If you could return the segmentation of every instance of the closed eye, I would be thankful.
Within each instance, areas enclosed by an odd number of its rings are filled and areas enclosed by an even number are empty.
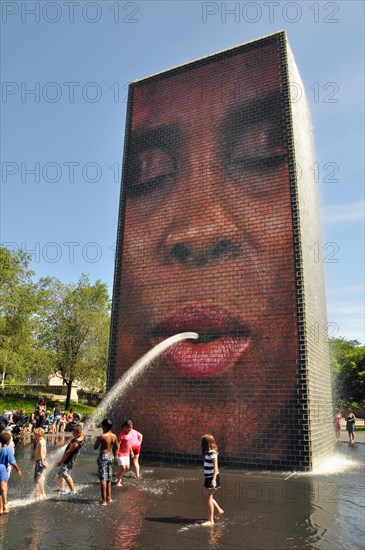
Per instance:
[[[136,197],[152,193],[165,186],[173,182],[176,172],[176,165],[175,160],[172,156],[169,151],[164,148],[158,147],[151,147],[140,152],[135,155],[132,161],[132,165],[129,171],[129,177],[127,181],[127,195],[130,197]]]
[[[230,164],[237,169],[244,171],[249,171],[268,172],[277,168],[284,162],[286,158],[286,154],[281,154],[277,155],[273,155],[260,157],[260,156],[251,158],[249,157],[242,157],[234,158],[230,160]]]

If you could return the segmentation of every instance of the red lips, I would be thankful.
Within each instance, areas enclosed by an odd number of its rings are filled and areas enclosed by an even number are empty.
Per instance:
[[[180,375],[191,377],[215,377],[234,367],[237,360],[248,350],[251,341],[249,331],[235,315],[223,308],[211,305],[193,304],[173,313],[155,327],[153,331],[153,339],[156,341],[181,332],[192,331],[199,333],[199,339],[192,342],[188,341],[180,342],[170,348],[165,352],[164,357],[170,367],[177,371]]]

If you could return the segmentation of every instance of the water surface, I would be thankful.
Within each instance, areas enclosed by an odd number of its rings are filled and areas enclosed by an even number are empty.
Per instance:
[[[74,497],[59,496],[55,491],[58,485],[56,468],[48,475],[47,500],[36,502],[29,498],[34,488],[33,482],[32,445],[17,449],[17,460],[24,472],[24,478],[21,483],[13,471],[9,486],[10,515],[0,517],[0,543],[3,550],[33,549],[98,549],[102,548],[151,550],[172,549],[183,550],[244,549],[362,549],[365,543],[364,510],[364,477],[363,470],[365,445],[358,444],[354,450],[342,445],[340,456],[348,461],[348,466],[330,474],[322,473],[314,475],[279,472],[221,469],[222,489],[217,498],[226,512],[213,528],[200,525],[208,516],[202,493],[202,472],[200,468],[183,466],[170,466],[144,461],[141,454],[141,479],[137,480],[132,471],[127,475],[122,488],[113,487],[114,502],[106,508],[100,506],[96,459],[90,439],[76,462],[73,477],[79,494]],[[48,441],[48,453],[51,460],[59,442],[66,445],[67,441],[53,436]]]

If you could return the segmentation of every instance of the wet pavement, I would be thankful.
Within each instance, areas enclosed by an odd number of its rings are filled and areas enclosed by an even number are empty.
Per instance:
[[[33,482],[32,445],[17,449],[17,461],[25,473],[22,482],[13,471],[9,484],[10,515],[0,517],[0,547],[4,550],[30,549],[35,550],[69,549],[88,550],[101,548],[150,550],[173,549],[182,550],[249,549],[362,549],[365,545],[364,504],[364,473],[365,445],[359,440],[364,438],[364,433],[356,433],[357,445],[351,449],[346,443],[347,432],[341,434],[344,439],[332,461],[318,474],[221,469],[222,487],[217,499],[226,512],[212,528],[202,525],[207,516],[202,487],[202,469],[194,467],[174,467],[141,460],[141,479],[136,479],[133,472],[126,475],[122,488],[113,487],[113,503],[104,509],[99,503],[99,486],[97,475],[96,455],[89,441],[76,462],[73,477],[79,493],[71,498],[57,493],[57,470],[53,469],[47,480],[47,499],[37,502],[31,495],[34,488]],[[57,443],[65,444],[69,440],[50,437],[47,446],[49,463],[59,447]]]

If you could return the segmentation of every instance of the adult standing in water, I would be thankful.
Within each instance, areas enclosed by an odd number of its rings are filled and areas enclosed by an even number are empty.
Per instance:
[[[347,412],[346,421],[346,429],[348,432],[349,439],[349,443],[350,447],[355,445],[355,441],[354,434],[356,418],[351,408],[349,408]]]
[[[171,71],[169,76],[139,81],[132,90],[123,188],[124,230],[120,240],[120,292],[117,296],[116,351],[115,380],[148,350],[167,337],[180,332],[197,331],[200,340],[180,343],[168,350],[153,369],[139,379],[122,405],[124,413],[132,416],[143,433],[148,433],[148,448],[158,453],[195,453],[195,442],[202,432],[215,433],[227,458],[245,455],[252,463],[269,456],[280,464],[293,442],[296,424],[295,392],[298,361],[297,319],[291,199],[281,64],[276,44],[269,42],[236,55],[226,55],[212,61],[208,58],[191,69]],[[270,410],[270,415],[262,415],[263,410]]]

